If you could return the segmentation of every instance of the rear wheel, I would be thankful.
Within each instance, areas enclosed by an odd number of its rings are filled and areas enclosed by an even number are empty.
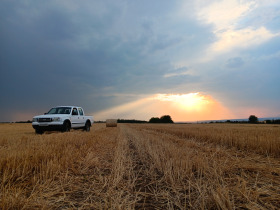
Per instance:
[[[70,122],[66,121],[63,123],[63,132],[69,132],[71,128],[71,126]]]
[[[86,122],[84,129],[87,133],[88,132],[90,131],[90,123],[88,122]]]

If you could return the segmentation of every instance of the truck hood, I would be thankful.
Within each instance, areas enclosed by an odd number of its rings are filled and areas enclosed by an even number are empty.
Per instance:
[[[68,116],[68,114],[48,114],[44,115],[39,115],[32,117],[35,118],[51,118],[58,117],[62,118],[66,116]]]

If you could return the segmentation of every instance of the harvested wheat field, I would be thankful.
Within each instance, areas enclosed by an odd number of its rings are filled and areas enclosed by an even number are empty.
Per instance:
[[[135,209],[280,209],[280,127],[269,125],[197,124],[182,125],[120,124],[116,127],[106,128],[106,124],[95,124],[89,132],[75,130],[67,133],[51,132],[36,136],[31,124],[0,124],[0,209],[32,209],[36,208],[45,209]]]

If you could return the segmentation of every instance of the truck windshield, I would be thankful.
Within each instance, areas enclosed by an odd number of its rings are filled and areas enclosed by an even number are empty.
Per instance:
[[[70,114],[71,110],[71,107],[54,107],[56,108],[52,108],[47,114]]]

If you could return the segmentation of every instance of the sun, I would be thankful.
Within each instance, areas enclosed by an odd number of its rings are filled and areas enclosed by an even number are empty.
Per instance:
[[[156,95],[156,99],[162,101],[168,101],[172,103],[177,107],[184,110],[189,111],[200,111],[205,108],[211,103],[211,99],[206,96],[203,95],[198,92],[194,93],[182,94],[158,94]]]

